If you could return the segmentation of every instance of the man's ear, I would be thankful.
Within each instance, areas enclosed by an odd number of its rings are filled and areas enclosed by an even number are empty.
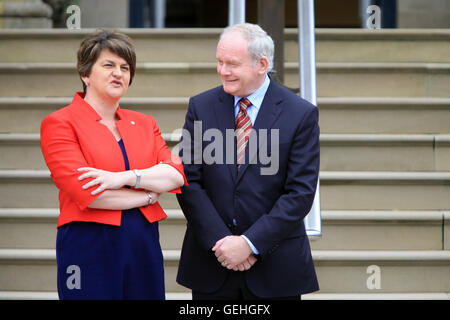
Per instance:
[[[265,57],[261,57],[259,61],[260,70],[259,71],[260,74],[265,74],[267,71],[269,66],[269,62],[267,58]]]

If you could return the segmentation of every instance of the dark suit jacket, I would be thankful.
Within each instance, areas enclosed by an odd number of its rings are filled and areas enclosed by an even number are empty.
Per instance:
[[[211,249],[218,240],[228,235],[246,235],[259,251],[258,262],[244,274],[248,287],[256,295],[262,297],[272,297],[293,296],[318,290],[318,284],[312,259],[311,252],[303,221],[313,204],[319,172],[319,132],[317,107],[271,81],[253,127],[260,137],[263,128],[273,135],[272,129],[279,129],[279,154],[270,154],[276,149],[268,136],[268,151],[271,157],[279,156],[279,168],[276,174],[262,176],[261,169],[271,164],[263,164],[256,151],[251,154],[249,144],[246,149],[246,161],[238,172],[235,161],[227,164],[226,157],[227,147],[225,141],[226,129],[234,130],[234,97],[223,91],[222,85],[191,98],[184,128],[192,138],[190,142],[185,133],[180,154],[185,161],[187,151],[192,161],[183,165],[189,185],[182,187],[182,192],[177,198],[187,220],[187,228],[182,249],[177,280],[182,285],[200,292],[213,292],[221,287],[229,271],[218,262]],[[194,121],[201,121],[202,132],[212,128],[218,129],[223,135],[223,164],[208,164],[194,160]],[[203,152],[213,142],[203,141],[200,146]],[[233,216],[237,223],[234,228]],[[222,154],[216,150],[215,156]]]

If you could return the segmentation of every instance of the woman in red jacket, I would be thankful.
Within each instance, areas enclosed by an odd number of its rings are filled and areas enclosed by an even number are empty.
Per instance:
[[[41,148],[52,178],[59,191],[60,211],[56,246],[58,275],[58,291],[60,299],[165,299],[163,257],[159,242],[158,221],[167,217],[157,201],[162,192],[180,192],[180,186],[187,184],[180,159],[169,150],[153,117],[119,107],[119,100],[123,97],[132,81],[136,67],[136,56],[130,39],[123,34],[104,31],[100,31],[84,39],[79,47],[77,68],[83,85],[84,93],[77,92],[71,104],[51,114],[44,119],[41,126]]]

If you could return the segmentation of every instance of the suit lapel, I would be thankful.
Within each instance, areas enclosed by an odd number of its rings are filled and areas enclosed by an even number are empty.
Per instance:
[[[217,128],[221,131],[223,139],[224,147],[224,159],[225,164],[228,168],[233,182],[235,181],[237,175],[236,156],[236,142],[233,138],[233,161],[227,161],[227,157],[230,156],[226,151],[230,152],[227,147],[227,139],[226,130],[230,129],[234,131],[235,127],[234,110],[234,97],[222,91],[218,98],[219,102],[214,105],[215,114],[217,123]]]
[[[258,113],[253,129],[256,134],[258,138],[258,148],[251,148],[247,145],[245,152],[246,152],[245,157],[246,161],[242,164],[239,170],[236,183],[240,180],[248,167],[251,160],[254,160],[257,155],[262,139],[259,138],[260,129],[265,129],[269,132],[273,124],[278,117],[281,111],[282,94],[278,94],[279,89],[275,83],[271,79],[271,82],[265,96],[262,104]]]

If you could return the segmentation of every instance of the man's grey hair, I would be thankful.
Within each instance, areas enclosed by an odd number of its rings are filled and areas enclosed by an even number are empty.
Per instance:
[[[239,32],[247,42],[248,47],[247,48],[250,55],[252,59],[254,66],[263,57],[267,58],[269,62],[267,72],[269,72],[273,69],[274,47],[274,43],[272,39],[260,26],[255,24],[246,23],[244,24],[238,24],[225,28],[220,37],[219,41],[227,35],[232,32]]]

